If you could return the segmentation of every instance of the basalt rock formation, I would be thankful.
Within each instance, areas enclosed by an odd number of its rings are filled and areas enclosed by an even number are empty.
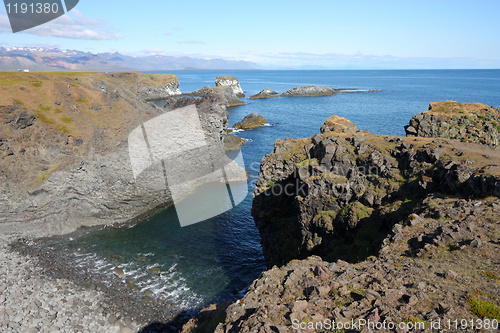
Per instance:
[[[327,260],[342,259],[352,261],[362,260],[369,255],[377,253],[382,240],[397,221],[413,213],[413,208],[421,204],[426,197],[437,192],[456,196],[460,194],[477,197],[500,196],[500,152],[480,145],[459,143],[453,140],[421,138],[406,138],[377,135],[358,130],[355,125],[343,118],[333,116],[327,120],[321,129],[321,133],[307,139],[286,139],[277,141],[273,152],[263,158],[255,190],[252,213],[261,235],[264,253],[269,267],[285,264],[292,259],[303,258],[316,254]]]
[[[250,99],[264,99],[274,97],[309,97],[326,96],[330,96],[337,93],[355,93],[372,92],[376,92],[380,90],[365,89],[351,88],[345,88],[333,89],[328,87],[308,85],[308,86],[297,87],[287,90],[281,94],[267,88],[264,89],[258,93],[250,97]]]
[[[39,236],[66,233],[72,231],[81,226],[120,223],[142,218],[152,212],[171,203],[171,196],[168,189],[153,189],[135,182],[129,157],[128,136],[135,129],[149,120],[164,114],[166,110],[146,101],[153,98],[163,98],[178,94],[178,78],[172,75],[149,75],[137,73],[4,73],[0,79],[0,233],[17,232]],[[222,151],[227,128],[227,101],[223,96],[215,95],[195,100],[179,100],[176,107],[193,103],[197,105],[209,147]],[[185,154],[186,161],[198,157]]]
[[[235,95],[238,97],[244,97],[245,95],[243,91],[237,78],[232,76],[218,76],[215,81],[216,87],[230,87]]]
[[[455,139],[465,142],[470,142],[483,144],[491,146],[498,146],[500,135],[500,109],[492,107],[479,103],[460,103],[453,101],[445,101],[443,102],[432,102],[429,107],[429,110],[415,115],[410,121],[409,125],[405,126],[406,135],[409,137],[417,136],[424,137],[439,137]]]
[[[241,100],[234,92],[234,91],[233,87],[227,86],[216,86],[218,87],[211,88],[210,93],[213,93],[222,95],[227,99],[229,108],[230,107],[242,105],[247,104]]]
[[[358,129],[348,119],[332,116],[321,128],[321,133],[310,138],[278,140],[272,153],[264,157],[254,193],[253,215],[262,238],[262,244],[269,269],[253,282],[245,296],[228,307],[224,318],[215,330],[219,333],[248,331],[285,332],[291,328],[300,331],[341,331],[364,332],[377,331],[392,332],[410,330],[430,332],[440,328],[447,332],[461,330],[452,323],[457,318],[475,322],[480,317],[490,324],[500,318],[498,272],[500,229],[498,222],[500,212],[500,153],[491,147],[448,139],[410,138],[372,134]]]

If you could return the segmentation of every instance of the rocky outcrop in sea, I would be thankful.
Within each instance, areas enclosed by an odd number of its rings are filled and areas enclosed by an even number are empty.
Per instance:
[[[334,89],[328,87],[308,85],[309,86],[298,87],[290,89],[282,93],[281,96],[287,97],[320,96],[330,96],[334,94]]]
[[[262,116],[256,113],[252,113],[244,117],[241,121],[234,124],[233,128],[237,129],[248,130],[263,126],[267,123],[266,119]]]
[[[216,87],[230,87],[235,95],[238,97],[244,97],[245,95],[243,91],[237,78],[232,76],[217,76],[215,82]]]
[[[250,99],[262,99],[272,97],[280,94],[277,93],[277,92],[267,88],[264,89],[258,93],[250,97]]]
[[[215,81],[216,87],[205,86],[192,92],[186,93],[182,96],[188,96],[201,97],[216,94],[224,96],[228,103],[227,107],[230,107],[247,104],[240,99],[246,95],[244,95],[238,80],[236,77],[228,76],[218,76]]]
[[[460,103],[453,101],[445,101],[443,102],[432,102],[429,107],[429,110],[415,115],[411,119],[409,125],[405,126],[406,135],[409,137],[417,136],[424,137],[438,137],[455,139],[464,142],[470,142],[483,144],[491,146],[498,146],[500,134],[500,109],[489,106],[479,103]]]
[[[230,107],[242,105],[247,104],[241,100],[234,92],[234,91],[233,87],[229,86],[217,86],[213,88],[211,88],[210,93],[213,93],[222,95],[227,99],[229,108]]]

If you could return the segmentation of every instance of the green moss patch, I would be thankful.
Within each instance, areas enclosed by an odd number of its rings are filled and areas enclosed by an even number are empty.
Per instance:
[[[495,319],[500,321],[500,308],[495,304],[491,302],[485,301],[475,298],[470,297],[467,302],[471,307],[470,311],[476,316],[480,318],[488,318]]]

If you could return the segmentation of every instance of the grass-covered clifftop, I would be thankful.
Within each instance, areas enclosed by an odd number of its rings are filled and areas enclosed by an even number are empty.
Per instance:
[[[2,143],[0,147],[0,174],[30,185],[35,185],[46,178],[56,168],[73,155],[84,152],[91,147],[100,153],[125,141],[131,130],[152,116],[154,112],[153,107],[141,99],[149,91],[168,86],[178,89],[178,78],[173,75],[148,75],[136,73],[45,72],[35,73],[1,72],[0,77],[0,139]]]
[[[146,101],[153,98],[166,97],[180,93],[178,79],[173,75],[149,75],[138,73],[102,73],[68,72],[24,73],[1,72],[0,77],[0,232],[36,235],[50,235],[70,232],[81,226],[120,223],[130,221],[171,203],[170,193],[164,189],[157,190],[137,185],[133,177],[128,148],[128,137],[131,131],[150,119],[163,114],[166,110]],[[224,117],[220,115],[221,127]]]
[[[483,197],[500,195],[500,151],[484,146],[447,139],[421,138],[408,138],[373,134],[358,130],[354,124],[343,118],[334,115],[325,122],[320,133],[308,139],[286,139],[277,141],[273,152],[263,158],[259,178],[256,183],[252,213],[261,234],[264,253],[269,266],[285,264],[291,259],[304,258],[312,254],[320,255],[326,260],[340,259],[352,261],[359,261],[378,251],[382,240],[397,220],[406,217],[432,193],[448,194],[454,197]]]
[[[431,102],[427,111],[414,115],[405,129],[407,136],[436,137],[440,137],[454,139],[464,142],[469,142],[485,144],[494,147],[498,146],[500,135],[500,109],[480,103],[461,103],[454,101]]]

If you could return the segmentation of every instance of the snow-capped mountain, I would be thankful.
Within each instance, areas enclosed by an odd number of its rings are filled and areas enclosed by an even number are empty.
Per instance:
[[[176,70],[189,68],[208,69],[259,69],[257,64],[245,61],[235,61],[220,59],[202,59],[187,57],[179,57],[158,55],[138,57],[126,56],[117,52],[113,53],[100,53],[96,54],[89,52],[84,52],[76,50],[63,50],[56,48],[28,47],[0,47],[0,70],[7,70],[28,69],[33,71],[46,70],[82,70],[97,71],[142,70]]]

